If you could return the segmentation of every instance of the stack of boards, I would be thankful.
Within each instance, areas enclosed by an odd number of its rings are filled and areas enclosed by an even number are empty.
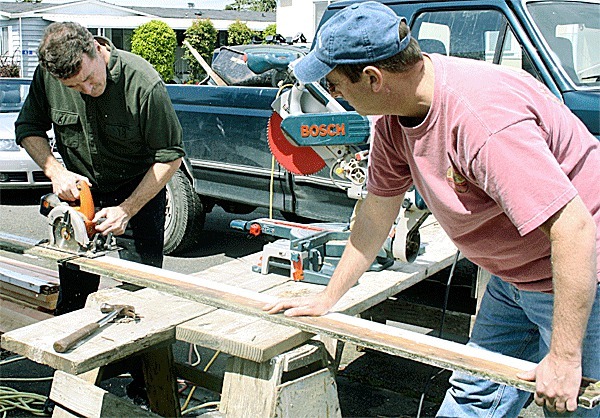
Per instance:
[[[56,271],[36,266],[13,259],[0,256],[0,333],[4,333],[14,329],[34,323],[52,316],[52,312],[55,308],[58,298],[59,279]]]

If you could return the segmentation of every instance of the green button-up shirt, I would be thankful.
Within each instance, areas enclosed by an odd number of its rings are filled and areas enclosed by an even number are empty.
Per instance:
[[[181,128],[163,82],[158,74],[148,62],[136,55],[116,49],[108,39],[98,37],[97,41],[110,47],[110,57],[107,69],[107,83],[105,92],[100,97],[91,97],[66,87],[57,79],[40,67],[36,69],[29,92],[15,125],[17,143],[30,136],[47,137],[46,133],[52,124],[56,137],[57,146],[67,169],[90,178],[93,186],[104,192],[113,191],[123,184],[144,174],[156,162],[169,162],[184,156]]]

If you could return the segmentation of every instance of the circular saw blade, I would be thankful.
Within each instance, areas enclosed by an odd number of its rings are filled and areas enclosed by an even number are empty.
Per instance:
[[[54,245],[59,248],[65,250],[69,251],[76,252],[80,250],[80,246],[75,237],[75,232],[72,225],[62,217],[57,217],[54,221],[52,228],[54,241]]]
[[[301,175],[307,175],[316,173],[325,167],[325,163],[321,156],[310,147],[300,147],[293,144],[287,139],[280,127],[283,118],[275,111],[269,119],[267,130],[268,144],[271,152],[279,163],[283,167],[290,172]]]

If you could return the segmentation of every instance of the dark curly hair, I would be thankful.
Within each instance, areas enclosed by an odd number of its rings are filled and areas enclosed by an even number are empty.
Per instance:
[[[81,69],[83,52],[91,58],[96,58],[96,51],[94,47],[94,37],[85,27],[73,22],[66,22],[62,23],[56,22],[49,25],[45,31],[42,40],[38,49],[38,57],[40,65],[56,77],[60,79],[67,79],[76,75]]]

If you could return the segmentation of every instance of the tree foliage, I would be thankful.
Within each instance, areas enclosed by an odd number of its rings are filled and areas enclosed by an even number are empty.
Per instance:
[[[175,50],[177,44],[175,31],[165,23],[157,20],[153,20],[140,26],[133,31],[131,42],[131,52],[140,56],[149,61],[161,76],[165,82],[171,81],[174,76]]]
[[[196,19],[192,24],[185,32],[185,38],[200,54],[210,64],[213,52],[215,48],[217,37],[217,31],[210,19]],[[205,73],[202,67],[187,48],[185,48],[184,58],[188,61],[191,73],[190,77],[192,81],[199,81],[204,77]]]
[[[246,23],[237,20],[228,27],[228,45],[241,45],[248,44],[252,43],[252,39],[255,34],[255,32],[250,29]]]
[[[225,7],[226,10],[235,10],[239,11],[244,10],[264,12],[275,12],[277,7],[277,0],[234,0],[234,2],[230,4]]]
[[[277,33],[276,24],[269,24],[265,29],[262,34],[263,39],[267,37],[268,36],[275,36]]]

